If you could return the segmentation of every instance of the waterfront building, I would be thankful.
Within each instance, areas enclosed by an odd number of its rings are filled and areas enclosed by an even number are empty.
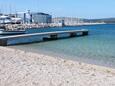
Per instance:
[[[83,19],[70,17],[55,17],[57,18],[53,18],[52,21],[54,23],[62,23],[63,24],[72,26],[73,25],[77,25],[81,23],[83,23]]]
[[[19,12],[17,13],[17,17],[22,19],[24,21],[21,23],[37,23],[35,24],[44,23],[51,23],[52,21],[52,16],[48,14],[44,13],[38,13],[40,12],[36,13],[31,13],[30,10],[27,12]]]
[[[25,16],[25,12],[18,12],[17,14],[16,12],[16,17],[23,19],[22,20],[21,24],[22,23],[25,23],[26,21]]]
[[[52,21],[52,16],[48,14],[42,13],[32,13],[32,22],[35,23],[51,23]]]
[[[18,12],[16,15],[17,18],[21,18],[23,20],[22,23],[31,23],[31,16],[30,12]]]

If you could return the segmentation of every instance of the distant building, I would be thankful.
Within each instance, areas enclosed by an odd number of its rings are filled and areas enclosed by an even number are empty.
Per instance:
[[[42,13],[32,13],[29,11],[27,12],[18,12],[16,16],[18,17],[16,18],[20,18],[24,21],[21,23],[51,23],[52,21],[52,16],[48,14]]]
[[[35,23],[51,23],[52,21],[52,16],[48,14],[42,13],[32,13],[32,22]]]
[[[23,23],[27,22],[25,20],[25,12],[18,12],[17,14],[16,12],[16,17],[19,18],[23,19],[22,20],[21,24],[22,23]]]
[[[52,21],[54,23],[61,23],[67,25],[76,25],[80,23],[83,23],[83,19],[70,17],[56,17],[58,18],[53,18]]]
[[[16,15],[17,18],[21,18],[22,19],[22,23],[31,23],[31,16],[30,12],[18,12]]]

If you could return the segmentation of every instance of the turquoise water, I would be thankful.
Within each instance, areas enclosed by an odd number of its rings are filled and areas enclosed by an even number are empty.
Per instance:
[[[88,36],[81,37],[77,37],[65,39],[63,39],[52,41],[43,42],[31,44],[24,45],[12,46],[11,47],[20,49],[28,51],[37,52],[47,54],[53,56],[61,57],[67,59],[77,60],[83,62],[94,64],[106,66],[110,67],[114,67],[115,69],[115,25],[113,24],[109,24],[105,25],[101,25],[85,26],[71,27],[55,28],[51,28],[38,30],[34,29],[32,30],[28,30],[28,33],[33,32],[42,32],[47,31],[64,30],[68,30],[73,29],[71,30],[80,29],[88,29],[90,32]]]

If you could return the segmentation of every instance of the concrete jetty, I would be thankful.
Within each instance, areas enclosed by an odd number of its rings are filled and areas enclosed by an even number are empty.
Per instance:
[[[90,31],[83,29],[81,30],[75,30],[61,31],[46,32],[40,33],[34,33],[28,34],[16,35],[10,36],[0,37],[0,46],[4,46],[13,45],[20,44],[31,43],[36,42],[43,41],[43,39],[52,39],[50,40],[55,39],[62,37],[61,36],[61,35],[66,34],[67,37],[84,36],[89,34],[87,33]]]

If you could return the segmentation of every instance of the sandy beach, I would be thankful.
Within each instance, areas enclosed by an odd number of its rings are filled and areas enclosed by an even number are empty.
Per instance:
[[[0,86],[115,86],[115,69],[108,68],[94,65],[83,63],[75,61],[68,60],[62,59],[58,57],[53,57],[36,53],[34,53],[18,50],[4,47],[0,47]]]

